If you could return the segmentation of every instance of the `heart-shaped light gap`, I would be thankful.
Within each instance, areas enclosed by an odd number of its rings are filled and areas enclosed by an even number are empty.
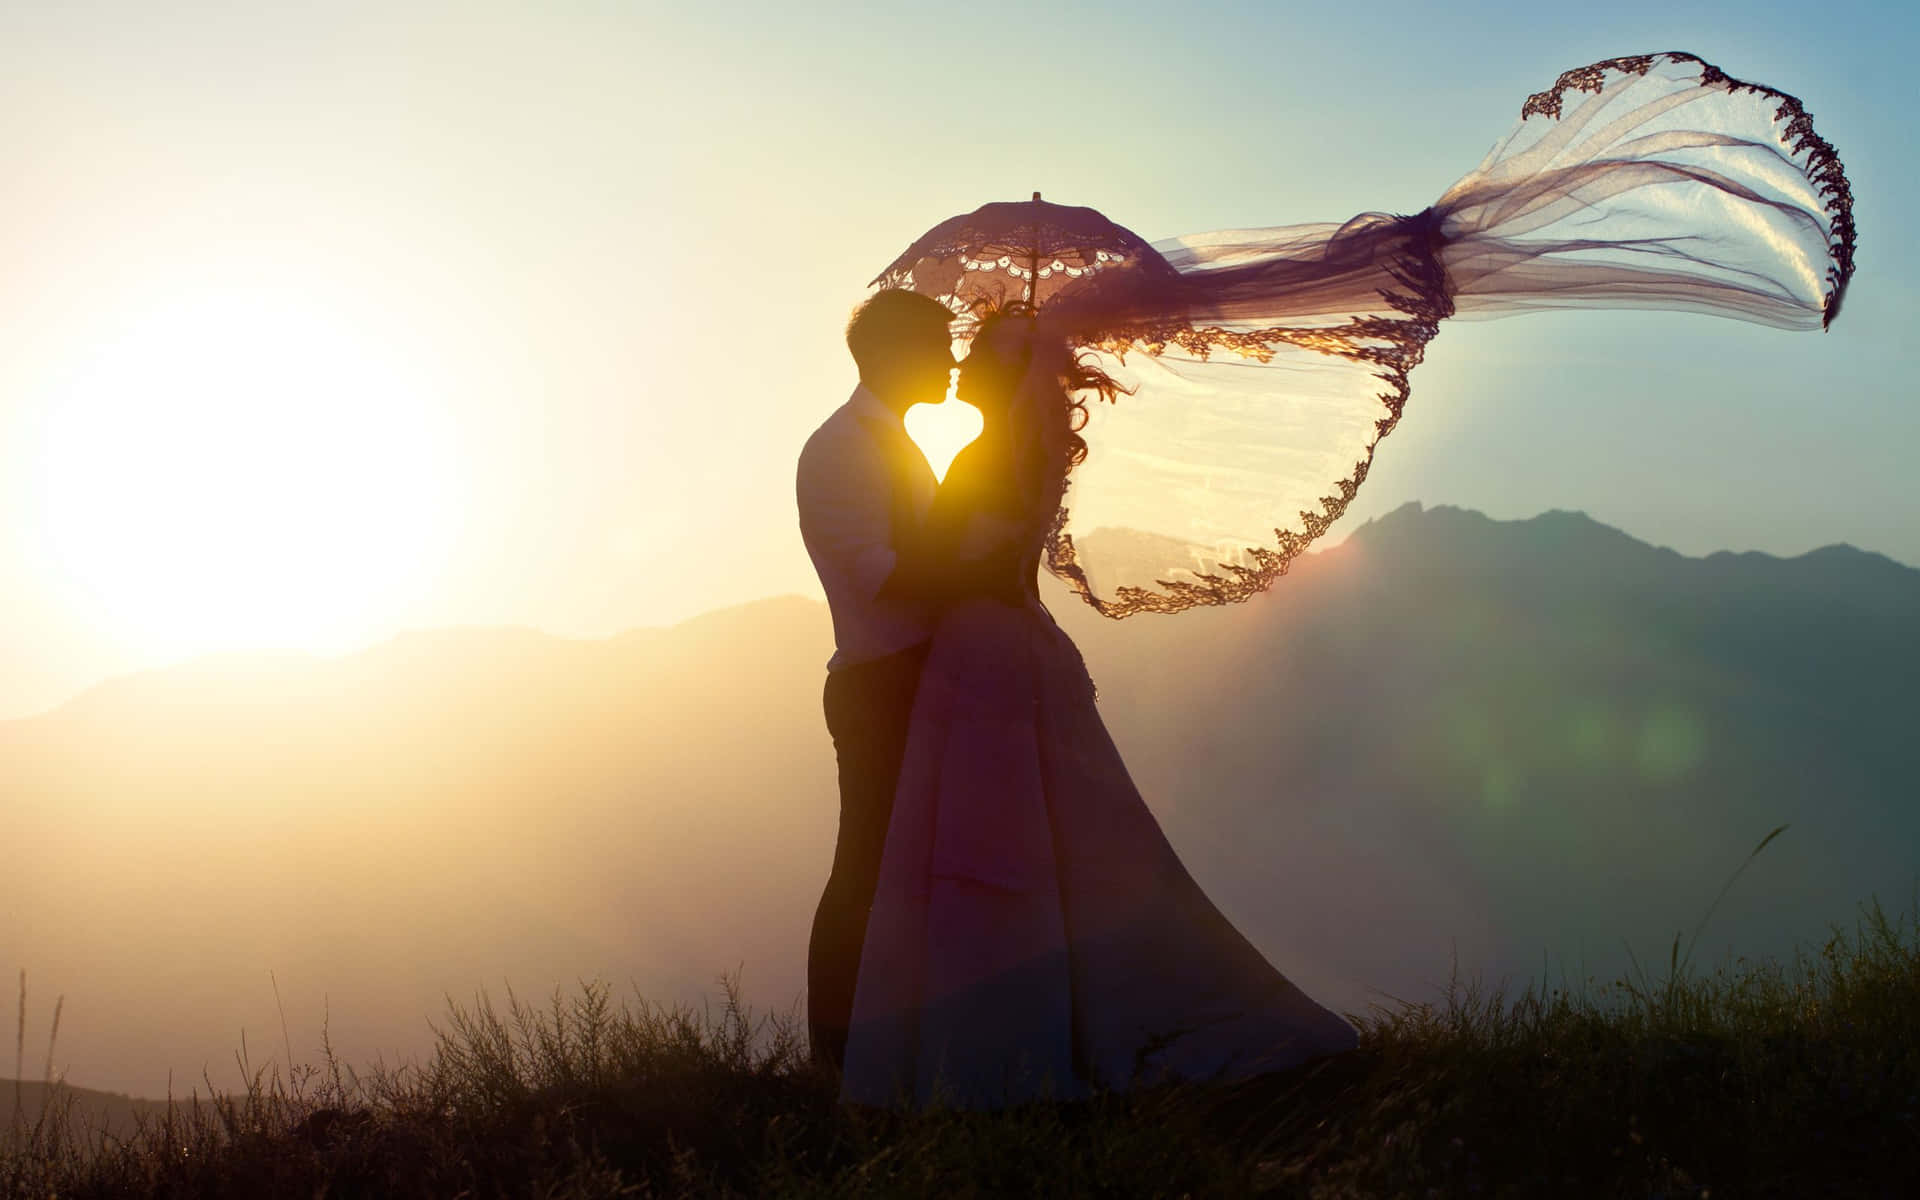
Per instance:
[[[979,410],[957,399],[949,398],[939,404],[918,404],[908,409],[904,417],[906,431],[921,451],[938,479],[943,480],[954,458],[983,431],[984,421]]]

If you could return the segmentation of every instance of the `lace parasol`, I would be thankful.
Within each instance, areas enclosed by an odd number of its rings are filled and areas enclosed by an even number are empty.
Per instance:
[[[1175,274],[1172,266],[1142,238],[1091,208],[1045,202],[1037,190],[1027,202],[994,202],[940,223],[912,244],[869,285],[874,287],[909,288],[940,299],[961,314],[972,314],[983,303],[997,308],[1017,299],[1040,308],[1069,289],[1103,272],[1128,270],[1169,281]]]

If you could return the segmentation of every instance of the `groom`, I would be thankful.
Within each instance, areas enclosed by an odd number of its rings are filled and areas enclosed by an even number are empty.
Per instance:
[[[943,304],[912,291],[886,289],[857,307],[846,330],[846,342],[859,370],[860,385],[808,440],[798,463],[797,494],[801,535],[829,600],[836,645],[825,684],[824,709],[838,764],[841,805],[838,837],[831,872],[812,926],[808,966],[808,1021],[814,1057],[838,1071],[842,1067],[861,953],[905,745],[912,704],[931,633],[933,604],[906,598],[913,537],[936,491],[934,474],[904,428],[903,415],[913,404],[941,402],[954,366],[948,325],[954,316]]]

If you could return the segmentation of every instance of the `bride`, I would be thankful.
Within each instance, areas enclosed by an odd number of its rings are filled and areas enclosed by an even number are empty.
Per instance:
[[[1280,1069],[1355,1046],[1354,1028],[1290,984],[1223,916],[1186,871],[1132,782],[1095,705],[1094,688],[1077,650],[1040,602],[1036,573],[1072,467],[1085,453],[1077,392],[1114,387],[1104,374],[1040,331],[1030,309],[1015,303],[981,320],[961,370],[958,396],[983,412],[984,432],[954,460],[923,525],[922,572],[923,587],[943,578],[949,593],[921,676],[861,958],[842,1080],[842,1099],[869,1104],[939,1101],[977,1108],[1170,1079],[1233,1079]]]

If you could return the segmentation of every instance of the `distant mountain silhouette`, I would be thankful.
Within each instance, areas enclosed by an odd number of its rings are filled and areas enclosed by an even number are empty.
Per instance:
[[[0,1132],[11,1128],[15,1119],[17,1093],[19,1119],[31,1130],[46,1110],[49,1125],[64,1108],[70,1118],[69,1128],[88,1145],[97,1144],[101,1132],[123,1140],[134,1134],[143,1123],[152,1126],[165,1121],[169,1107],[167,1100],[143,1100],[121,1094],[56,1083],[51,1086],[40,1080],[17,1081],[0,1078]],[[194,1089],[184,1088],[188,1095],[172,1102],[183,1120],[192,1120]],[[204,1111],[213,1103],[213,1096],[201,1085],[196,1098]]]
[[[1154,710],[1133,712],[1119,741],[1182,851],[1206,859],[1243,920],[1273,906],[1261,859],[1288,864],[1287,895],[1342,897],[1323,909],[1324,932],[1296,929],[1310,957],[1340,955],[1355,981],[1389,987],[1414,932],[1448,928],[1459,938],[1462,964],[1538,972],[1542,949],[1564,952],[1569,975],[1620,970],[1627,938],[1643,959],[1699,919],[1723,880],[1770,827],[1791,823],[1714,919],[1700,949],[1779,950],[1842,919],[1872,890],[1904,908],[1920,873],[1915,677],[1920,677],[1920,572],[1844,546],[1789,559],[1726,553],[1695,559],[1651,547],[1575,512],[1501,523],[1469,511],[1414,505],[1357,529],[1339,549],[1312,558],[1262,600],[1192,629],[1168,627],[1129,647],[1130,626],[1071,621],[1107,696]]]
[[[1062,594],[1048,602],[1087,654],[1107,719],[1147,798],[1196,876],[1285,972],[1335,1005],[1361,1007],[1371,994],[1426,995],[1450,968],[1506,973],[1618,974],[1631,949],[1659,961],[1768,828],[1791,822],[1717,912],[1695,957],[1781,952],[1846,919],[1870,892],[1905,908],[1920,876],[1920,741],[1911,734],[1920,709],[1920,571],[1841,545],[1787,560],[1751,553],[1684,558],[1570,512],[1505,523],[1466,510],[1406,506],[1303,561],[1266,597],[1225,609],[1107,623]],[[595,642],[514,629],[413,634],[346,658],[227,656],[115,681],[43,717],[0,724],[1,828],[15,850],[0,873],[0,978],[25,965],[40,995],[67,994],[58,1057],[75,1081],[153,1096],[168,1072],[230,1088],[242,1028],[256,1066],[282,1047],[267,971],[277,973],[297,1058],[315,1055],[324,997],[334,1046],[351,1063],[425,1051],[445,1002],[509,980],[523,998],[598,973],[658,999],[692,996],[743,962],[748,998],[781,1008],[800,993],[807,927],[829,860],[836,816],[832,755],[818,707],[831,634],[824,605],[788,596]]]

